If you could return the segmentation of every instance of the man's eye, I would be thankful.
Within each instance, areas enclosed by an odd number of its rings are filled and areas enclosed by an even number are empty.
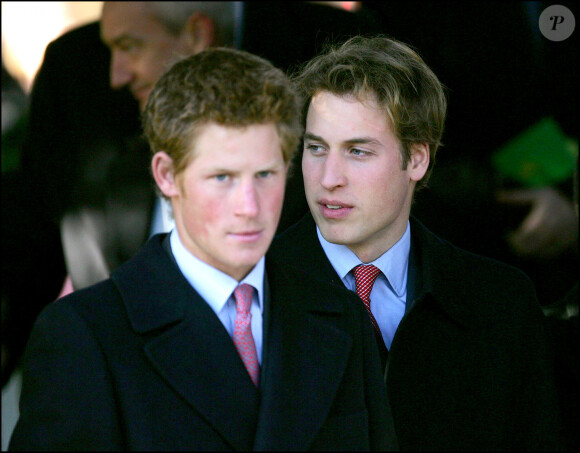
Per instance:
[[[268,177],[272,175],[273,172],[268,170],[266,171],[262,171],[258,172],[257,176],[263,179]]]
[[[369,153],[365,151],[357,148],[353,148],[352,150],[351,148],[351,153],[356,156],[364,156],[368,154]]]
[[[136,51],[141,47],[142,43],[138,41],[134,40],[125,40],[127,41],[122,41],[117,43],[117,48],[119,51],[129,53],[127,52],[132,52]]]
[[[305,150],[306,150],[314,154],[315,154],[319,153],[323,151],[323,147],[319,145],[313,144],[307,144],[309,145],[305,145]]]
[[[221,182],[226,181],[228,179],[228,175],[226,174],[219,174],[214,176],[214,179]]]

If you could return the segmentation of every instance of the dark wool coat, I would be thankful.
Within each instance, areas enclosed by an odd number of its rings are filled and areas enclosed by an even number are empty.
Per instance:
[[[415,219],[411,218],[411,249],[406,312],[395,335],[388,357],[385,372],[386,387],[401,450],[554,450],[562,447],[561,426],[553,374],[553,358],[550,354],[545,319],[536,298],[532,283],[521,271],[496,261],[464,251],[437,237]],[[309,215],[275,239],[271,250],[272,255],[325,281],[343,285],[320,245],[313,218]]]

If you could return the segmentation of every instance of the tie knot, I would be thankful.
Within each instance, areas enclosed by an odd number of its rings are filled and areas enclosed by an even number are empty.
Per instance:
[[[242,284],[238,285],[234,291],[234,295],[236,302],[237,312],[249,313],[252,302],[253,297],[253,293],[254,287],[248,284]]]
[[[368,300],[374,283],[380,272],[380,269],[373,265],[359,265],[354,268],[353,272],[355,277],[356,291],[359,296],[364,301]]]

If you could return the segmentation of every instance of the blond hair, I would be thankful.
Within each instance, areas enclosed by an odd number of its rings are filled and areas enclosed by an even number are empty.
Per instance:
[[[178,61],[160,78],[149,97],[143,116],[143,125],[153,153],[164,150],[172,159],[176,175],[183,171],[194,156],[193,147],[198,131],[208,123],[234,127],[244,127],[249,125],[272,123],[276,126],[285,163],[290,163],[296,152],[302,130],[299,120],[299,101],[288,77],[279,69],[266,60],[244,51],[227,48],[211,48],[197,54]]]
[[[417,183],[416,190],[426,186],[432,170],[437,150],[441,144],[447,105],[443,86],[432,71],[415,51],[408,45],[383,36],[369,37],[355,36],[341,45],[329,45],[325,51],[310,61],[293,77],[295,86],[305,102],[302,109],[304,119],[311,99],[316,93],[325,91],[340,96],[353,96],[361,102],[374,101],[385,113],[392,131],[401,144],[403,170],[409,161],[412,144],[428,144],[430,155],[429,167],[424,177]]]

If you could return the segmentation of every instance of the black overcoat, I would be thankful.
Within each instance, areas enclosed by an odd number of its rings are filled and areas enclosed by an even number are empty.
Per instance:
[[[533,284],[520,270],[494,260],[462,250],[437,237],[418,221],[411,217],[411,241],[406,312],[393,339],[385,370],[385,379],[400,450],[478,450],[487,451],[510,450],[555,450],[561,448],[561,427],[553,374],[553,358],[550,353],[545,320],[536,298]],[[318,240],[314,221],[310,214],[274,240],[270,252],[280,260],[337,285],[343,284],[326,256]]]

